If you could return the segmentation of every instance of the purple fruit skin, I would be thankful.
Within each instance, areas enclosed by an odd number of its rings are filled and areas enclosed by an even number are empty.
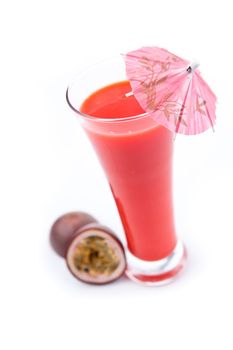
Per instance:
[[[70,212],[59,217],[54,223],[51,228],[50,233],[50,243],[54,250],[57,254],[64,258],[66,257],[66,252],[68,248],[70,241],[72,241],[73,236],[76,235],[76,231],[80,229],[84,226],[91,223],[95,223],[98,221],[94,217],[84,212]]]

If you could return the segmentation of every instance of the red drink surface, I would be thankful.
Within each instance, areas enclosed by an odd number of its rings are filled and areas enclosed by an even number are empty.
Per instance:
[[[125,131],[124,121],[117,122],[117,132],[105,132],[95,131],[95,128],[86,128],[89,137],[98,155],[107,176],[124,228],[129,250],[138,258],[149,261],[162,259],[172,252],[176,244],[176,237],[173,216],[172,187],[172,165],[173,143],[173,134],[162,126],[156,125],[148,116],[140,120],[140,128],[134,126],[139,122],[133,121],[131,130]],[[127,97],[124,95],[132,90],[128,81],[123,81],[105,87],[95,92],[86,99],[81,108],[81,112],[94,117],[105,118],[126,118],[144,113],[134,96]]]

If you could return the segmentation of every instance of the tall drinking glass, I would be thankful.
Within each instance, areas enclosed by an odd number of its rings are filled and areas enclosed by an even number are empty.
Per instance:
[[[66,97],[69,105],[76,113],[94,148],[108,180],[124,228],[127,244],[127,267],[126,274],[132,280],[149,285],[157,285],[164,284],[172,280],[183,268],[186,255],[182,242],[177,238],[174,221],[172,190],[172,177],[174,136],[172,132],[160,125],[147,113],[143,111],[130,91],[130,85],[127,80],[123,58],[120,56],[94,65],[78,76],[68,88]]]

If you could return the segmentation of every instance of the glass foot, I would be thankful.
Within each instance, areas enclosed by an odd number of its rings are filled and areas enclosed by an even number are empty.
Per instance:
[[[139,259],[133,255],[128,251],[126,252],[127,262],[127,267],[126,272],[127,277],[133,281],[144,285],[151,286],[159,286],[167,284],[174,280],[183,268],[185,264],[187,255],[186,250],[182,242],[179,240],[173,252],[167,257],[160,260],[154,261],[146,261]]]

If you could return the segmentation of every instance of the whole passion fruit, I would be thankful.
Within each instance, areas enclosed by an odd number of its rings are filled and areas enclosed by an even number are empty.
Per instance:
[[[65,257],[70,242],[78,229],[82,228],[83,226],[98,221],[94,217],[84,212],[70,212],[59,217],[54,223],[50,231],[50,242],[53,248],[59,256]]]
[[[96,223],[91,223],[76,231],[76,234],[70,242],[66,255],[66,260],[68,268],[75,277],[84,282],[94,284],[104,284],[112,282],[119,278],[124,272],[126,267],[126,263],[124,249],[122,244],[113,232],[108,228]]]

